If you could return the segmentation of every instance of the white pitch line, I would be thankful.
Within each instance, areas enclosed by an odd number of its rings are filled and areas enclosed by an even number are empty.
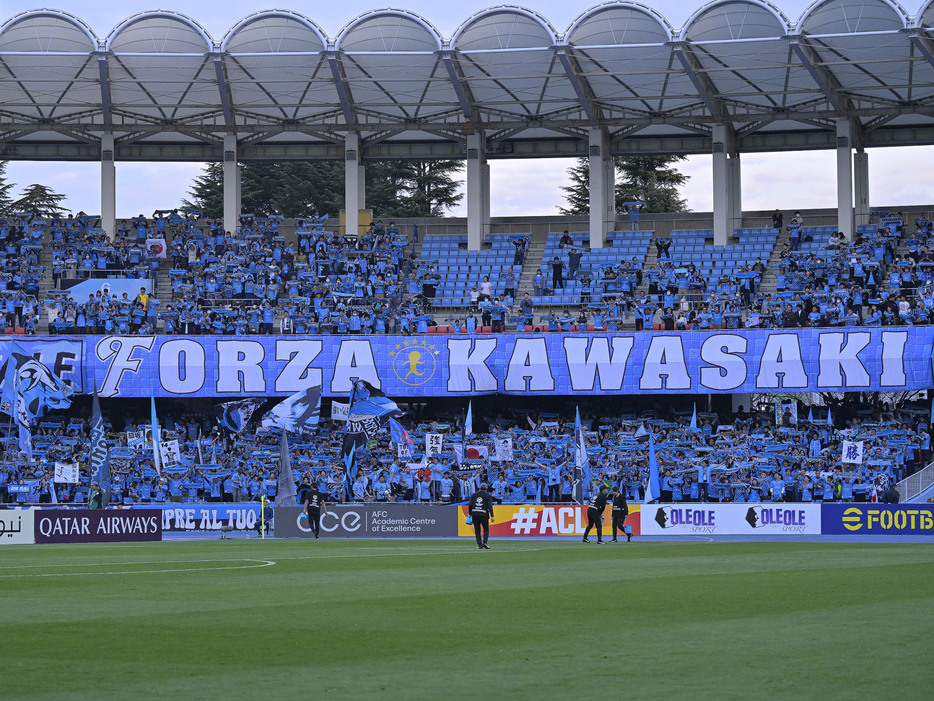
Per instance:
[[[218,567],[180,568],[149,570],[97,571],[87,572],[31,573],[0,575],[0,579],[7,578],[54,577],[81,576],[112,575],[167,573],[203,571],[240,570],[242,569],[261,568],[276,565],[276,561],[243,558],[239,559],[210,560],[178,561],[147,563],[121,563],[126,565],[141,564],[187,564],[191,562],[254,562],[259,564]],[[111,564],[122,564],[120,563],[107,563]]]
[[[265,561],[263,560],[248,558],[218,558],[216,559],[202,559],[171,561],[118,561],[91,563],[92,566],[121,565],[151,565],[174,564],[185,564],[209,562],[220,562]],[[76,567],[86,567],[90,564],[86,562],[84,563],[48,564],[0,566],[0,570],[13,569],[28,569],[51,568]]]

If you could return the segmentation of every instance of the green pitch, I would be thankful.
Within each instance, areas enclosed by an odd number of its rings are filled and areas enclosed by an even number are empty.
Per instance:
[[[259,541],[254,539],[168,542],[136,545],[7,547],[0,551],[0,627],[4,699],[278,699],[282,698],[379,699],[678,699],[930,699],[934,680],[934,549],[930,544],[697,543],[639,542],[602,546],[568,542],[493,542],[493,550],[478,552],[472,541]]]

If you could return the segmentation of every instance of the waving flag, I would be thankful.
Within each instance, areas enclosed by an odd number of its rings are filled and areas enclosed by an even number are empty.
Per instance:
[[[72,389],[46,366],[30,355],[16,342],[9,342],[9,354],[0,373],[4,381],[0,390],[0,410],[15,419],[18,427],[19,448],[22,453],[31,454],[31,441],[30,422],[43,415],[47,409],[66,408],[70,406],[73,393]]]
[[[225,403],[220,405],[221,410],[220,423],[222,427],[232,433],[239,434],[244,430],[253,414],[264,401],[255,399],[245,400]]]
[[[580,470],[583,478],[585,488],[583,496],[587,498],[592,478],[592,474],[579,412],[579,408],[576,408],[575,431],[575,462],[576,468]]]
[[[355,460],[356,446],[352,444],[351,445],[348,452],[344,454],[343,459],[345,467],[345,480],[347,493],[346,497],[349,501],[353,495],[351,473]]]
[[[27,422],[32,421],[41,416],[49,409],[69,408],[74,393],[71,387],[38,360],[30,355],[16,342],[10,342],[8,347],[10,351],[2,370],[3,384],[0,399],[0,411],[13,416],[13,408],[18,406],[18,411],[26,418]]]
[[[650,503],[657,500],[660,496],[660,487],[658,473],[658,466],[654,442],[654,436],[650,433],[649,440],[649,478],[645,493],[645,503]]]
[[[90,469],[92,482],[97,483],[102,491],[102,504],[105,508],[109,502],[111,490],[111,478],[109,456],[109,451],[106,441],[106,434],[103,419],[101,414],[98,395],[95,387],[93,395],[92,406],[90,453]]]
[[[368,438],[373,438],[380,428],[391,418],[398,417],[403,413],[395,402],[389,399],[381,392],[364,381],[358,381],[353,397],[348,417],[347,433],[363,433]]]
[[[691,420],[689,429],[692,431],[698,431],[697,417],[696,406],[695,402],[694,406]]]
[[[468,436],[473,434],[473,430],[472,427],[473,423],[472,414],[472,400],[469,402],[465,420],[464,429],[463,433]]]
[[[162,454],[160,429],[157,417],[154,400],[154,396],[151,395],[151,428],[153,451],[153,461],[154,467],[158,475],[162,475],[162,466],[161,452]]]
[[[278,428],[297,434],[307,433],[317,425],[319,420],[322,389],[320,385],[315,385],[299,391],[285,399],[264,415],[262,419],[262,426]]]
[[[289,457],[287,435],[284,430],[281,435],[280,448],[280,459],[275,506],[295,506],[297,493],[295,481],[294,480]]]
[[[389,422],[391,434],[391,441],[397,444],[400,459],[404,459],[411,460],[414,455],[414,443],[410,435],[407,431],[399,422],[390,417]]]

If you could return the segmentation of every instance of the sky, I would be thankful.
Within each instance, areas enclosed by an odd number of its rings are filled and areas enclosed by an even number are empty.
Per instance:
[[[165,0],[160,9],[174,10],[195,19],[218,42],[240,19],[263,9],[291,9],[310,17],[333,39],[343,27],[363,13],[392,6],[412,11],[430,21],[446,39],[472,14],[501,3],[496,0],[461,0],[449,3],[432,0],[343,0],[339,3],[317,3],[277,0],[275,6],[265,7],[252,0],[189,0],[178,4]],[[743,154],[742,159],[742,202],[744,211],[836,208],[835,155],[831,150],[774,154]],[[566,173],[574,159],[542,159],[527,161],[491,161],[491,216],[554,215],[565,201],[561,187],[568,182]],[[928,167],[934,157],[934,147],[868,149],[871,207],[923,205],[934,201],[934,169]],[[179,205],[204,164],[117,163],[117,217],[123,218]],[[42,183],[67,196],[65,206],[75,211],[100,209],[100,171],[98,163],[12,162],[8,165],[7,178],[21,188],[33,183]],[[158,7],[154,0],[109,2],[97,0],[0,1],[0,22],[24,12],[45,6],[68,12],[87,22],[99,38],[105,38],[122,19]],[[712,209],[711,156],[692,156],[679,167],[690,179],[682,191],[691,211],[706,212]],[[517,3],[544,16],[562,34],[580,14],[600,3],[596,0],[521,0]],[[701,0],[644,0],[678,29],[704,4]],[[775,4],[795,23],[811,3],[806,0],[777,0]],[[906,0],[904,5],[909,13],[918,12],[922,0]],[[463,203],[450,214],[464,217],[467,208]]]

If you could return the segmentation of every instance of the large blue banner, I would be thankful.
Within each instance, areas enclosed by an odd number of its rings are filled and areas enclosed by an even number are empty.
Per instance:
[[[924,504],[903,504],[893,505],[873,503],[869,504],[822,504],[822,534],[847,535],[934,535],[934,505]]]
[[[155,504],[135,505],[131,508],[154,509],[161,510],[162,532],[217,531],[227,530],[244,531],[254,531],[260,516],[260,505],[256,503],[174,503],[170,504]],[[272,518],[272,507],[266,510],[266,518]]]
[[[253,336],[249,337],[101,336],[18,340],[26,349],[82,393],[96,387],[101,397],[226,397],[285,396],[320,382],[325,396],[349,396],[354,379],[364,379],[390,396],[438,396],[492,394],[557,394],[718,393],[913,390],[931,388],[934,327],[722,331],[673,333],[368,336]],[[0,343],[0,358],[7,354]]]

